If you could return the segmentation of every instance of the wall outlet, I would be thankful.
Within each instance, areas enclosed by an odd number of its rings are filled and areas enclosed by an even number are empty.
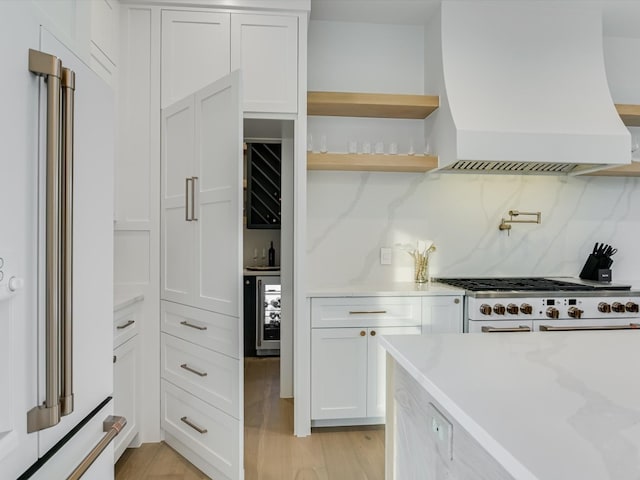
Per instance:
[[[429,416],[431,420],[431,436],[435,439],[436,445],[442,456],[450,460],[453,460],[453,428],[451,423],[447,419],[431,402],[429,405]]]
[[[380,264],[383,265],[391,265],[392,261],[392,249],[388,247],[381,247],[380,252]]]

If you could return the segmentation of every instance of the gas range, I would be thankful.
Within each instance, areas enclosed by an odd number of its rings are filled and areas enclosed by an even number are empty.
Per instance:
[[[604,284],[568,278],[515,277],[503,278],[441,278],[439,282],[465,289],[464,332],[488,332],[581,330],[640,329],[640,291],[632,291],[630,285]]]

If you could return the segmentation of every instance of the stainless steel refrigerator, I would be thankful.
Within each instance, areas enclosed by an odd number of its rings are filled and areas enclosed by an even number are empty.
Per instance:
[[[113,478],[113,440],[126,420],[113,417],[113,371],[112,364],[113,322],[113,173],[115,116],[113,91],[69,49],[42,26],[35,2],[0,1],[0,45],[3,61],[3,87],[0,91],[3,154],[0,158],[0,221],[0,393],[0,478],[86,479],[105,480]]]

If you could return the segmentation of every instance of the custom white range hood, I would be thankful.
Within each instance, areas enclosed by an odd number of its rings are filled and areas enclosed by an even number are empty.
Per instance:
[[[440,93],[440,109],[426,121],[427,138],[439,156],[439,169],[443,171],[468,172],[554,174],[573,174],[595,170],[614,164],[627,164],[631,162],[630,135],[619,117],[609,91],[604,65],[601,11],[579,4],[521,1],[515,2],[451,1],[442,3],[440,12],[426,31],[426,91]]]

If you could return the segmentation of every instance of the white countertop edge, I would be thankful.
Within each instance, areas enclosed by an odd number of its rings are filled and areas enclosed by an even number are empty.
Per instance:
[[[446,410],[489,454],[515,478],[522,480],[540,480],[531,472],[485,430],[480,426],[468,415],[446,394],[434,384],[421,372],[383,335],[379,340],[379,344]]]
[[[114,312],[121,310],[127,307],[136,303],[144,300],[144,295],[139,293],[120,293],[115,295],[114,302]]]
[[[310,289],[306,295],[309,298],[334,297],[352,297],[375,296],[441,296],[464,295],[466,290],[435,282],[420,285],[413,282],[398,282],[384,285],[356,285],[334,286]]]

